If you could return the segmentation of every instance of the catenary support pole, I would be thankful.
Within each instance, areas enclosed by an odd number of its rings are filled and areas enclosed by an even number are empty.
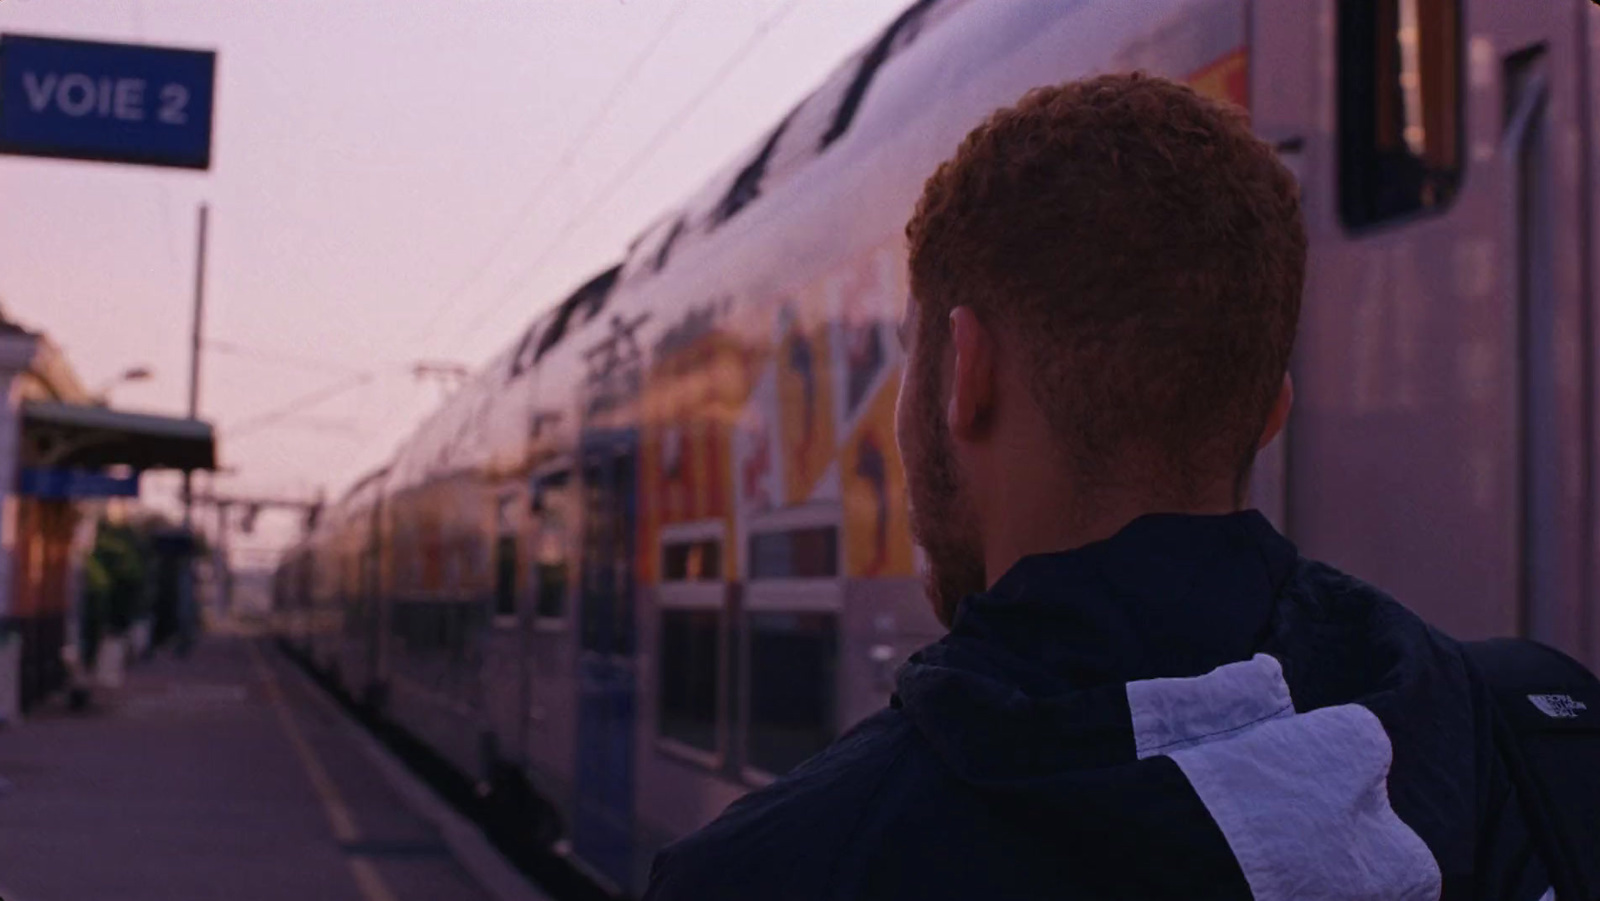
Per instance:
[[[208,206],[202,203],[198,208],[197,247],[192,324],[190,374],[188,404],[188,416],[192,419],[198,418],[198,412],[202,343],[208,219]],[[184,523],[185,528],[192,527],[192,471],[185,470],[183,485]]]

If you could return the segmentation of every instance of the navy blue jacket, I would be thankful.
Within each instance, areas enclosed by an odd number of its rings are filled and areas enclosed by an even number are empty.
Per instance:
[[[1300,555],[1259,513],[1210,517],[1159,515],[1140,518],[1111,539],[1072,551],[1023,559],[988,592],[962,602],[951,634],[914,655],[900,673],[891,703],[785,778],[734,803],[716,822],[662,851],[653,869],[648,901],[825,899],[1226,898],[1540,899],[1548,888],[1491,742],[1485,692],[1467,673],[1459,646],[1373,587]]]

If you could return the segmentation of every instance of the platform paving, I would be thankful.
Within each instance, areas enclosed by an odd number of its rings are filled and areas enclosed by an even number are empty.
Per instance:
[[[396,782],[394,763],[376,760],[371,740],[263,638],[210,635],[185,659],[162,657],[133,667],[120,691],[100,698],[89,713],[72,713],[58,702],[0,733],[0,899],[7,901],[276,901],[498,901],[508,893],[481,877],[483,851],[462,853],[459,822],[451,832],[416,803],[425,789]],[[510,893],[539,897],[525,886]]]

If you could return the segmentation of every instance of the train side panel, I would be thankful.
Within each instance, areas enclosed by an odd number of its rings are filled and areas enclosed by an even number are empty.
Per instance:
[[[1375,582],[1443,628],[1464,638],[1523,633],[1583,656],[1587,613],[1582,547],[1593,527],[1583,501],[1593,445],[1585,433],[1586,357],[1582,326],[1592,315],[1583,276],[1586,248],[1582,20],[1595,14],[1589,3],[1546,3],[1534,14],[1476,0],[1378,1],[1306,6],[1262,0],[1256,14],[1280,39],[1260,41],[1257,114],[1273,139],[1288,142],[1302,172],[1312,251],[1300,340],[1293,368],[1298,400],[1288,433],[1288,530],[1307,552]]]

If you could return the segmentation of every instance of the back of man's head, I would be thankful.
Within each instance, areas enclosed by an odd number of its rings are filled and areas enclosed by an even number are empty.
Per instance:
[[[1240,490],[1284,377],[1298,319],[1307,248],[1296,183],[1270,147],[1251,133],[1245,113],[1166,80],[1135,74],[1106,76],[1033,91],[977,128],[931,178],[908,228],[912,295],[918,308],[914,367],[935,367],[950,337],[950,310],[969,307],[1009,353],[1022,356],[1032,396],[1075,470],[1086,480],[1141,480],[1178,500],[1223,478]],[[1153,472],[1120,471],[1131,464]]]

